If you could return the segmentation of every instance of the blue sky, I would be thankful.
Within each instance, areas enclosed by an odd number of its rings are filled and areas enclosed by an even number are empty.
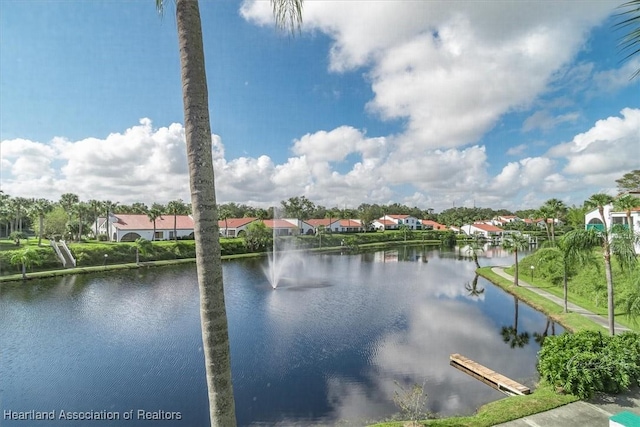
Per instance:
[[[306,1],[301,33],[294,37],[275,31],[268,1],[204,1],[201,5],[209,90],[218,201],[268,206],[302,194],[322,206],[356,207],[361,203],[397,203],[440,210],[456,205],[517,209],[537,206],[552,196],[577,205],[594,192],[615,192],[615,179],[633,169],[640,169],[640,78],[629,80],[640,59],[623,62],[617,44],[622,33],[614,29],[617,1],[520,2]],[[153,0],[70,1],[0,1],[0,189],[13,196],[57,198],[64,192],[78,193],[81,199],[157,202],[189,198],[184,147],[180,74],[173,1],[169,1],[162,19],[156,14]]]

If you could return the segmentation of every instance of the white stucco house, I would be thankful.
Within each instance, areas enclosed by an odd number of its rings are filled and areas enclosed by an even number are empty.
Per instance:
[[[464,233],[470,236],[479,235],[483,236],[485,238],[490,239],[496,237],[502,237],[504,231],[502,228],[495,226],[491,224],[483,223],[475,223],[473,224],[467,224],[462,226],[461,229]]]
[[[107,235],[108,241],[134,241],[139,238],[143,238],[149,240],[170,240],[174,239],[174,216],[169,214],[157,218],[155,222],[155,235],[154,232],[154,222],[149,219],[147,215],[143,214],[111,214],[109,217],[109,231],[107,228],[107,222],[105,217],[97,218],[97,225],[98,235],[102,234]],[[176,234],[178,238],[188,237],[193,238],[194,228],[193,218],[189,215],[177,215],[175,219],[176,221]],[[95,230],[95,223],[92,229]]]
[[[609,230],[615,225],[624,225],[628,227],[627,220],[627,216],[625,211],[618,211],[613,208],[613,204],[608,204],[603,207],[603,211],[606,225]],[[600,231],[604,230],[604,225],[597,208],[590,211],[585,214],[585,229],[595,229]],[[634,232],[636,233],[640,232],[640,206],[639,206],[631,210],[631,222]],[[636,244],[635,247],[636,253],[640,253],[640,244]]]
[[[244,218],[229,218],[225,220],[219,220],[218,222],[220,235],[224,237],[241,237],[245,233],[248,226],[255,221],[258,221],[258,219],[253,217],[248,217]]]
[[[422,224],[421,220],[409,215],[399,214],[395,214],[391,215],[386,215],[373,222],[376,229],[388,230],[391,229],[399,229],[403,225],[407,226],[409,229],[416,230],[422,229]]]
[[[316,233],[320,227],[324,227],[325,230],[333,232],[338,233],[340,228],[339,221],[341,221],[337,218],[321,218],[317,219],[309,219],[305,221],[309,225],[314,228],[314,233]]]
[[[338,221],[338,228],[340,233],[360,232],[364,232],[366,231],[360,219],[342,219]]]

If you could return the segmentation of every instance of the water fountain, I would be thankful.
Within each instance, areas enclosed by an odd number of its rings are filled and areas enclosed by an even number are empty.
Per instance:
[[[267,266],[263,268],[266,277],[274,290],[284,281],[290,282],[301,277],[304,272],[304,259],[301,252],[297,250],[291,240],[278,239],[277,216],[277,210],[274,206],[273,241],[272,251],[269,255]]]

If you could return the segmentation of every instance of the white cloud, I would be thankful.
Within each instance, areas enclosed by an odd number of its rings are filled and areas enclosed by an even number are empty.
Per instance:
[[[574,175],[595,176],[606,174],[614,174],[621,175],[623,171],[638,168],[640,164],[640,109],[625,108],[621,112],[622,117],[611,117],[597,121],[592,128],[585,132],[575,136],[571,142],[565,143],[552,148],[548,154],[555,157],[563,157],[568,161],[563,171],[568,174]]]
[[[583,46],[586,33],[608,15],[615,6],[613,1],[591,2],[556,2],[551,9],[546,3],[490,2],[348,2],[314,1],[305,4],[303,31],[326,33],[333,41],[329,55],[331,71],[342,72],[366,66],[375,96],[368,104],[368,109],[382,118],[406,120],[406,128],[396,149],[407,152],[453,147],[477,143],[483,135],[496,124],[501,115],[527,106],[546,90],[557,77],[557,70],[565,68]],[[241,13],[247,20],[262,25],[271,25],[273,20],[268,2],[246,0],[241,7]],[[562,121],[575,119],[567,116]]]
[[[543,199],[570,191],[584,191],[592,185],[610,185],[623,171],[638,168],[639,109],[624,109],[621,117],[606,118],[569,142],[556,146],[542,156],[517,159],[507,164],[490,164],[482,138],[506,113],[528,109],[543,95],[560,91],[568,81],[584,88],[592,79],[601,90],[623,87],[626,70],[638,64],[632,60],[620,69],[594,73],[594,63],[574,63],[577,52],[584,47],[587,33],[618,5],[613,1],[557,1],[552,8],[544,2],[342,2],[317,0],[305,3],[303,31],[325,33],[332,41],[329,56],[329,72],[340,73],[361,69],[374,93],[365,108],[384,120],[398,120],[405,124],[399,134],[370,136],[349,124],[332,129],[313,129],[292,142],[290,158],[278,165],[267,155],[226,159],[223,140],[213,135],[213,153],[218,201],[268,206],[290,197],[304,195],[321,205],[357,207],[361,203],[403,203],[439,209],[466,204],[513,208],[521,193],[523,203],[533,203],[532,187]],[[140,124],[102,138],[88,138],[74,142],[61,137],[45,143],[17,139],[2,141],[3,190],[11,194],[56,198],[63,192],[76,192],[83,200],[94,198],[118,200],[123,203],[163,201],[189,197],[183,126],[179,124],[153,129],[150,119],[141,119]],[[559,97],[525,120],[522,130],[550,130],[562,124],[576,122],[580,115],[573,111],[559,115],[551,112],[572,105],[572,100]],[[270,2],[246,0],[240,10],[245,19],[261,25],[273,25]],[[507,155],[519,157],[526,153],[526,144],[508,148]]]

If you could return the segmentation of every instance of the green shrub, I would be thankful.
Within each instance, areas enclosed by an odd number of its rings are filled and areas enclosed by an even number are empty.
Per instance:
[[[628,332],[614,336],[606,336],[599,332],[589,331],[584,331],[573,334],[565,333],[561,335],[546,338],[539,353],[538,370],[542,378],[564,391],[583,398],[591,397],[595,392],[618,393],[629,388],[634,382],[640,385],[640,334],[633,332]]]

